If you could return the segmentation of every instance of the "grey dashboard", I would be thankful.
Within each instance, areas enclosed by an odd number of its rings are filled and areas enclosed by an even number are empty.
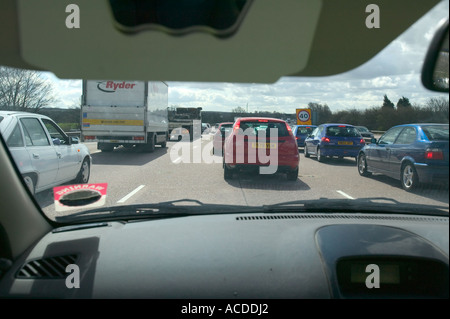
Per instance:
[[[59,228],[47,234],[14,263],[0,281],[0,298],[100,298],[223,299],[281,299],[378,298],[448,298],[448,272],[449,230],[448,217],[418,216],[379,214],[314,213],[302,214],[239,214],[194,216],[166,219],[85,224]],[[367,278],[372,274],[363,268],[374,264],[379,266],[379,288],[367,288]],[[79,271],[78,287],[68,287],[67,282],[72,272],[67,270],[67,265],[76,265]]]

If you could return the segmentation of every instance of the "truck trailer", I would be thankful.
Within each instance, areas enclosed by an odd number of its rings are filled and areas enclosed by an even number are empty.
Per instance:
[[[197,131],[198,138],[201,134],[202,108],[200,107],[170,107],[168,110],[169,126],[169,130],[172,136],[176,136],[177,140],[181,140],[183,133],[180,129],[184,129],[189,136],[190,140],[193,140],[195,135],[196,129],[196,125],[198,125],[198,133]]]
[[[102,80],[83,80],[83,90],[81,112],[82,116],[81,127],[82,139],[86,142],[97,142],[97,148],[104,152],[109,152],[120,146],[127,148],[137,148],[149,152],[154,151],[156,144],[165,147],[169,138],[168,115],[168,85],[164,82],[124,81]]]

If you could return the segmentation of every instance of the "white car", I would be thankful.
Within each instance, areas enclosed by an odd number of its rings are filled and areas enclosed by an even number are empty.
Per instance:
[[[87,183],[90,175],[91,157],[88,149],[84,144],[80,144],[78,138],[69,136],[53,121],[49,117],[35,113],[0,111],[0,130],[26,184],[32,193],[37,193],[61,184],[73,181],[77,183]]]

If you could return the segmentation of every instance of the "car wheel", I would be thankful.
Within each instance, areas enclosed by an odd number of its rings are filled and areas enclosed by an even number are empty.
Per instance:
[[[324,160],[323,155],[322,157],[320,147],[317,147],[316,154],[317,159],[319,162],[323,162]]]
[[[36,194],[35,193],[35,185],[34,181],[32,177],[28,175],[25,175],[23,178],[25,183],[32,195]]]
[[[309,152],[308,154],[308,150],[305,144],[304,151],[304,156],[307,158],[311,157],[310,156]]]
[[[224,179],[227,180],[232,179],[233,175],[232,170],[228,168],[226,164],[224,164]]]
[[[298,166],[294,171],[290,171],[286,173],[287,179],[289,181],[296,181],[298,177],[298,171],[299,173]]]
[[[401,184],[403,189],[407,191],[411,191],[416,188],[419,182],[416,170],[413,165],[413,164],[410,163],[406,163],[406,164],[402,166],[401,175]]]
[[[81,183],[83,184],[88,182],[90,175],[90,163],[88,159],[86,157],[83,162],[81,166],[80,170],[75,181],[77,182],[75,183]]]
[[[358,168],[358,172],[361,176],[365,176],[366,177],[371,175],[371,174],[367,169],[367,165],[366,158],[365,154],[361,153],[357,159]]]

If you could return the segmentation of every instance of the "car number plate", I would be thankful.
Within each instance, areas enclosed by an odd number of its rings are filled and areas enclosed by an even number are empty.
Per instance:
[[[277,143],[268,143],[256,142],[252,142],[252,148],[261,148],[272,149],[276,149],[277,147]]]
[[[351,141],[338,141],[338,145],[353,145],[353,142]]]

